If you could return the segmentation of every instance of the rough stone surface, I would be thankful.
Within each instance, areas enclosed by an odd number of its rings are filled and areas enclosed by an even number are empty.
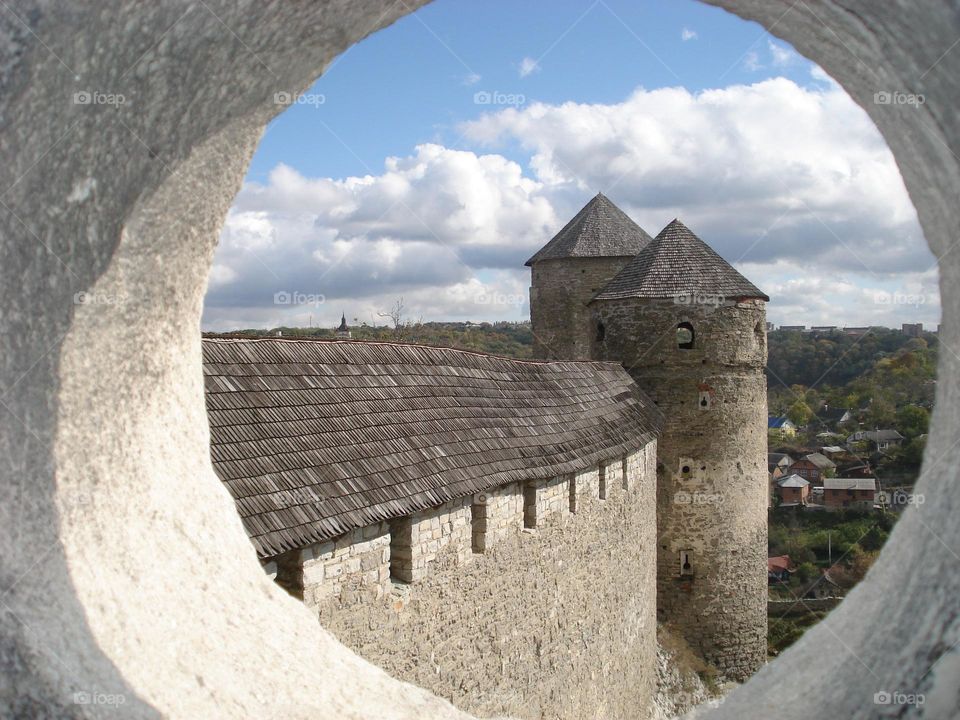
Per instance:
[[[391,570],[393,577],[404,582],[417,582],[427,575],[430,564],[436,560],[440,551],[448,546],[459,561],[464,562],[470,558],[472,529],[471,498],[467,497],[448,502],[436,508],[392,521],[390,531]]]
[[[530,308],[535,357],[545,359],[562,359],[583,360],[590,359],[596,331],[590,324],[589,300],[626,265],[630,258],[568,258],[561,260],[546,260],[533,263],[530,293]]]
[[[373,2],[145,4],[84,0],[68,3],[20,0],[0,12],[0,356],[3,380],[0,484],[0,717],[91,717],[109,710],[74,703],[74,691],[124,693],[123,717],[460,717],[449,704],[394,679],[343,649],[303,607],[266,578],[209,463],[198,332],[201,302],[215,239],[263,126],[279,111],[272,94],[305,88],[337,53],[419,3]],[[960,355],[941,352],[938,395],[919,491],[928,501],[905,512],[879,561],[850,597],[798,643],[729,696],[711,717],[877,717],[873,694],[883,689],[924,692],[925,706],[882,709],[901,716],[954,717],[960,688],[960,576],[955,572],[960,535],[955,444],[960,432]],[[760,23],[822,65],[869,112],[893,150],[941,271],[944,347],[960,348],[960,255],[954,249],[960,224],[960,120],[954,104],[960,93],[960,24],[954,2],[711,0]],[[72,93],[91,89],[129,93],[128,113],[70,102]],[[920,108],[873,104],[873,94],[881,90],[924,93]],[[90,304],[74,305],[75,292],[96,292]]]
[[[334,541],[312,545],[299,551],[299,569],[303,601],[309,608],[323,608],[329,605],[340,606],[379,599],[389,592],[390,584],[391,538],[387,522],[353,530]]]
[[[939,261],[943,315],[937,401],[920,479],[914,491],[924,494],[927,502],[904,513],[877,563],[837,609],[746,684],[732,692],[710,717],[737,719],[768,715],[790,720],[817,716],[854,718],[905,717],[954,718],[960,707],[960,579],[954,571],[960,551],[960,502],[957,495],[956,443],[960,432],[960,326],[960,257],[956,251],[960,221],[960,117],[955,111],[955,99],[960,96],[960,54],[953,45],[960,34],[960,22],[955,3],[936,0],[921,3],[850,1],[795,5],[763,0],[714,0],[716,4],[760,22],[820,64],[872,117],[893,151],[931,249]],[[896,91],[924,94],[925,102],[920,108],[874,104],[875,92]],[[924,693],[925,705],[875,705],[876,692]]]
[[[560,517],[568,515],[570,511],[570,476],[563,476],[546,480],[529,482],[525,490],[524,523],[526,527],[531,528],[541,527],[553,517]]]
[[[459,717],[447,702],[396,680],[343,648],[303,605],[272,583],[259,566],[230,499],[210,466],[201,368],[199,321],[206,278],[217,234],[266,121],[281,108],[271,102],[277,89],[304,89],[337,52],[395,16],[388,3],[360,1],[292,7],[250,3],[17,3],[0,14],[0,296],[0,361],[3,369],[2,496],[0,507],[0,717],[250,718]],[[125,92],[129,103],[121,108],[71,102],[73,92]]]
[[[524,514],[516,511],[519,494],[513,485],[489,499],[485,507],[509,510],[490,515],[510,522],[511,528],[467,565],[459,561],[453,544],[442,549],[419,582],[382,601],[337,609],[323,617],[324,624],[344,643],[395,676],[427,688],[461,708],[485,717],[504,714],[520,718],[642,718],[651,712],[657,677],[655,601],[655,442],[628,458],[632,489],[603,501],[584,502],[576,514],[554,512],[533,532],[521,532]],[[597,471],[581,475],[597,479]],[[596,482],[583,486],[598,491]]]
[[[515,534],[523,527],[524,509],[524,489],[518,482],[482,493],[474,497],[472,507],[472,516],[473,550],[477,552],[486,552],[510,535]]]
[[[594,343],[597,358],[619,359],[664,413],[666,420],[658,446],[658,615],[727,677],[741,682],[759,669],[766,657],[767,446],[766,427],[766,341],[764,303],[756,299],[737,303],[714,297],[683,298],[683,301],[626,299],[594,302],[594,323],[604,323],[607,329],[603,342]],[[676,326],[683,321],[694,329],[693,348],[678,349]]]

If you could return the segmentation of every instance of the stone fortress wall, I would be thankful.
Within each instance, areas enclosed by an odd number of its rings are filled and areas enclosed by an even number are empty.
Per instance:
[[[736,301],[719,298],[692,298],[645,300],[635,298],[593,303],[593,324],[605,324],[604,340],[595,344],[593,357],[620,360],[638,384],[665,413],[665,423],[658,447],[658,618],[678,630],[691,646],[729,678],[741,680],[751,676],[766,659],[766,487],[766,381],[763,371],[766,359],[765,307],[761,300]],[[677,325],[686,322],[693,330],[693,348],[678,348]]]
[[[587,304],[629,261],[630,257],[590,257],[536,262],[531,266],[530,309],[532,326],[534,330],[534,357],[547,359],[589,360],[595,336]]]
[[[561,477],[510,484],[400,519],[356,530],[335,540],[272,559],[280,583],[303,598],[339,640],[395,676],[427,688],[465,710],[484,716],[501,714],[519,718],[643,717],[651,705],[656,683],[656,442],[650,442],[631,454]]]

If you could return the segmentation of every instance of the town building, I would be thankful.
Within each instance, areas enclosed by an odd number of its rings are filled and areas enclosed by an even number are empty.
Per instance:
[[[769,557],[767,561],[768,569],[768,584],[775,584],[788,582],[793,571],[793,564],[789,555],[783,555],[781,556]]]
[[[881,451],[894,447],[899,447],[906,438],[900,432],[895,429],[881,429],[870,431],[858,431],[853,433],[847,437],[847,444],[852,445],[859,442],[866,442],[870,444],[871,448]]]
[[[810,492],[810,482],[797,474],[790,474],[777,481],[778,491],[778,496],[782,505],[806,505]]]
[[[833,472],[836,468],[836,464],[821,453],[811,453],[804,456],[792,464],[789,469],[790,473],[796,474],[805,479],[815,486],[822,486],[824,478]]]
[[[823,502],[826,508],[831,510],[850,509],[868,510],[872,509],[876,501],[876,478],[826,478],[823,482]]]
[[[778,433],[781,438],[791,438],[796,436],[798,428],[792,421],[785,417],[779,417],[769,416],[767,426],[768,430]]]

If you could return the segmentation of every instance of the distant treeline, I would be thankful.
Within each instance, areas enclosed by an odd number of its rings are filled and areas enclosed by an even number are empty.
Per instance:
[[[928,350],[926,357],[935,363],[937,346],[936,335],[926,332],[922,339],[911,338],[894,329],[873,328],[861,337],[834,332],[821,333],[775,330],[768,335],[770,385],[841,386],[871,371],[880,359],[893,357],[902,350]],[[355,340],[391,340],[462,348],[522,358],[531,358],[533,339],[530,322],[412,322],[400,320],[391,326],[353,322],[350,328]],[[278,327],[270,329],[248,329],[235,331],[228,334],[251,336],[276,336],[278,332],[287,337],[334,338],[333,329]]]
[[[405,322],[401,321],[392,326],[376,326],[363,323],[349,326],[353,340],[393,341],[456,348],[495,354],[524,359],[532,357],[533,338],[529,322],[470,323],[466,322]],[[282,337],[306,337],[322,339],[335,339],[335,333],[332,329],[279,327],[270,329],[247,329],[223,334],[224,335],[262,337],[275,336],[280,333]]]
[[[802,385],[807,387],[825,384],[833,386],[844,385],[872,370],[877,361],[906,349],[929,348],[934,359],[937,346],[936,334],[924,333],[922,340],[909,337],[898,330],[883,328],[872,328],[863,336],[852,336],[837,332],[816,333],[778,330],[768,334],[768,362],[771,384]]]

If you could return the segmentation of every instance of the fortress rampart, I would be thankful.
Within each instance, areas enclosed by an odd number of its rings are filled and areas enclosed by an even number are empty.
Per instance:
[[[606,499],[599,499],[601,466],[575,474],[526,483],[521,494],[513,487],[489,495],[505,501],[470,506],[488,511],[472,520],[474,525],[497,525],[496,541],[475,552],[468,532],[447,533],[451,540],[437,549],[422,575],[412,584],[394,582],[379,598],[363,589],[366,582],[360,570],[347,585],[338,577],[339,594],[331,591],[315,608],[323,624],[344,643],[399,678],[425,687],[476,715],[526,718],[645,717],[656,689],[656,442],[652,442],[621,459],[605,463]],[[428,545],[437,542],[438,531],[464,517],[463,510],[448,506],[431,514]],[[519,514],[517,499],[526,498]]]

